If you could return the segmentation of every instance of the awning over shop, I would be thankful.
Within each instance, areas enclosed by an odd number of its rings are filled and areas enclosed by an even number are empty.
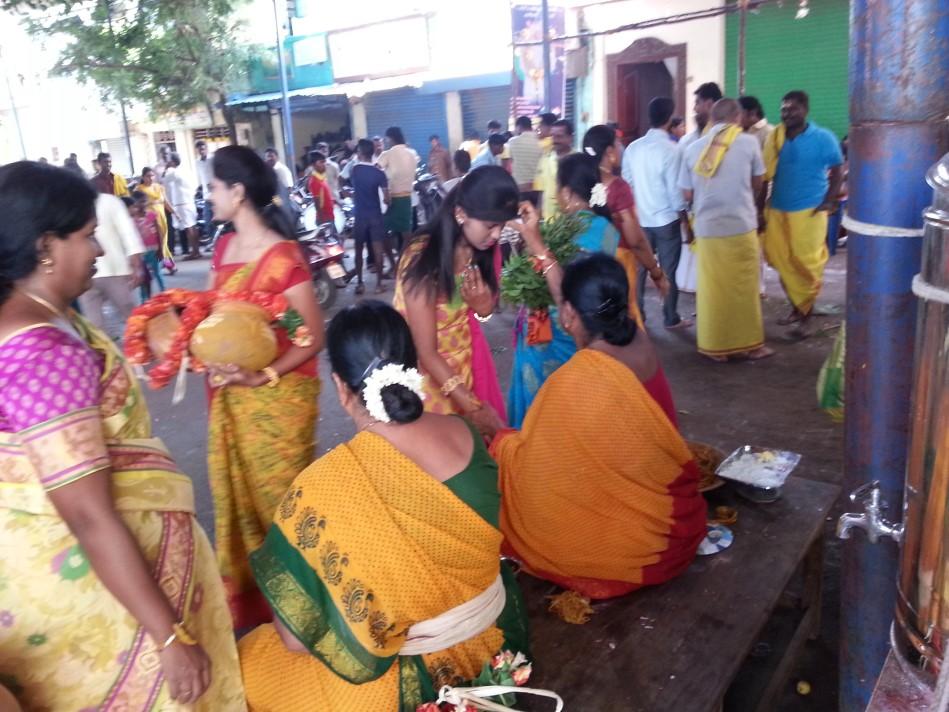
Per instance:
[[[463,77],[437,77],[427,73],[417,73],[403,76],[368,79],[358,82],[335,83],[331,85],[291,90],[287,94],[295,106],[305,103],[305,99],[320,98],[358,98],[370,93],[389,91],[404,88],[418,88],[419,93],[428,94],[509,85],[511,73],[501,72]],[[236,96],[227,102],[228,106],[275,103],[280,101],[282,96],[280,91],[239,96]]]

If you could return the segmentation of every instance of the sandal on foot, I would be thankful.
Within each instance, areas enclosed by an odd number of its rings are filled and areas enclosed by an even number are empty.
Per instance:
[[[363,295],[365,292],[365,285],[362,283],[358,283],[354,291],[355,295]]]
[[[804,317],[795,307],[788,315],[777,320],[777,324],[781,326],[789,326],[801,321]]]
[[[765,359],[775,355],[777,353],[772,349],[766,346],[762,346],[746,353],[746,360],[755,361]]]

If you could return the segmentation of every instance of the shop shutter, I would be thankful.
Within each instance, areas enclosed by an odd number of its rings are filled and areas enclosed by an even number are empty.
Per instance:
[[[565,86],[564,109],[564,118],[572,122],[576,127],[577,121],[576,100],[577,78],[567,78]]]
[[[468,137],[472,131],[477,131],[483,141],[487,135],[487,123],[491,120],[498,120],[504,129],[508,128],[509,123],[511,99],[511,88],[509,84],[503,86],[466,90],[460,91],[462,110],[464,137]]]
[[[132,176],[131,166],[127,142],[124,137],[107,139],[107,151],[112,157],[113,172],[120,174],[124,177],[128,178]]]
[[[810,98],[810,116],[815,123],[831,130],[841,139],[849,131],[848,81],[849,0],[823,0],[810,3],[809,14],[801,19],[795,19],[799,3],[785,1],[782,6],[773,4],[765,5],[749,15],[747,25],[746,54],[746,93],[757,97],[764,107],[769,123],[778,124],[781,98],[788,91],[799,89],[808,93]],[[737,96],[738,16],[734,13],[727,16],[726,25],[726,96]],[[700,78],[694,66],[687,72]]]
[[[408,145],[415,149],[424,163],[429,150],[429,137],[433,134],[439,135],[443,141],[447,141],[447,124],[444,94],[421,94],[412,89],[367,94],[365,100],[369,136],[383,136],[388,127],[397,126],[401,128]]]

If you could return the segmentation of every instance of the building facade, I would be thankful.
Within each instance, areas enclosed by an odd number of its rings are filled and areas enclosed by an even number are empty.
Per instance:
[[[776,124],[780,119],[780,99],[788,90],[801,89],[810,94],[811,116],[816,123],[830,129],[841,139],[847,134],[849,123],[848,80],[849,0],[823,0],[810,3],[805,14],[796,2],[767,5],[749,15],[747,25],[746,56],[746,93],[757,97],[764,107],[769,121]],[[729,15],[726,21],[725,85],[728,95],[736,96],[738,83],[738,15]]]

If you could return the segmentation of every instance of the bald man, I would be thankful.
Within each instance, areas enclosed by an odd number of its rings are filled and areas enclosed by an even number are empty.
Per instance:
[[[761,188],[765,168],[759,143],[755,138],[744,133],[739,121],[740,105],[733,99],[725,98],[715,102],[710,115],[710,130],[686,148],[680,168],[679,185],[693,209],[697,259],[697,340],[699,352],[714,361],[723,362],[733,358],[755,360],[771,356],[774,352],[765,346],[759,290],[760,268],[760,250],[757,232],[759,222],[755,198]]]

